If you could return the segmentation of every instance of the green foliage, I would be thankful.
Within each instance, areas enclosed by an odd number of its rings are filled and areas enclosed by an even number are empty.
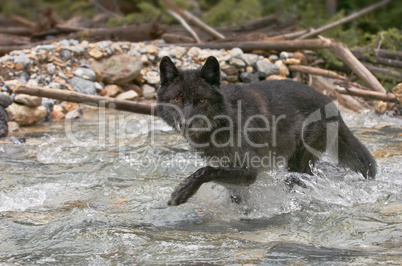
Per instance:
[[[222,0],[212,7],[209,11],[204,14],[203,18],[206,23],[210,25],[217,26],[235,24],[240,24],[248,20],[260,17],[261,15],[260,9],[260,5],[258,0]]]

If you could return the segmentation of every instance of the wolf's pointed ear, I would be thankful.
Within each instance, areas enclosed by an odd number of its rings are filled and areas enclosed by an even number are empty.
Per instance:
[[[161,85],[168,85],[179,75],[179,71],[178,70],[174,64],[168,56],[164,56],[166,57],[163,57],[160,63],[160,75]]]
[[[206,80],[209,84],[214,85],[220,85],[220,66],[218,60],[213,56],[209,56],[201,70],[201,77]]]

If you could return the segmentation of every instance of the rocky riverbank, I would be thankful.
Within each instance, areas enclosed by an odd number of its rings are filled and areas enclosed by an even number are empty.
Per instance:
[[[305,54],[299,52],[261,55],[242,52],[239,48],[228,50],[218,50],[202,49],[195,47],[160,47],[160,41],[137,43],[104,41],[95,43],[73,40],[64,40],[50,45],[43,45],[30,49],[12,52],[0,58],[0,135],[4,137],[8,130],[18,130],[18,126],[26,126],[43,121],[70,119],[79,116],[80,105],[22,94],[16,95],[12,92],[21,85],[29,87],[45,87],[79,92],[83,93],[136,101],[155,99],[160,80],[158,66],[160,59],[164,56],[170,56],[178,67],[183,69],[200,67],[210,54],[216,56],[220,62],[223,82],[252,82],[265,79],[279,79],[292,78],[295,74],[290,72],[287,66],[291,64],[306,64]]]

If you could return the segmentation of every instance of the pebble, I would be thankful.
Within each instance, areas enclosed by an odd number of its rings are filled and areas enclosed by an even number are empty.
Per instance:
[[[230,75],[234,75],[238,73],[238,69],[234,66],[230,65],[223,65],[222,64],[221,69],[225,74]]]
[[[83,67],[79,67],[74,71],[74,75],[78,77],[92,81],[95,81],[96,79],[96,75],[94,71],[92,69]]]
[[[142,87],[142,94],[145,99],[150,100],[156,98],[156,91],[155,87],[151,86],[147,84],[144,84]]]
[[[89,51],[89,55],[94,58],[97,59],[101,59],[103,57],[103,53],[100,51],[96,49],[92,49]]]
[[[138,98],[139,96],[135,91],[131,90],[124,92],[118,95],[117,95],[116,99],[123,100],[133,100]]]
[[[255,54],[252,54],[246,53],[243,55],[244,59],[244,60],[248,66],[252,66],[256,64],[256,63],[260,58],[260,56]]]
[[[16,65],[20,64],[19,65],[23,68],[18,69],[16,68],[17,70],[21,70],[27,68],[31,64],[31,60],[27,59],[29,58],[23,57],[16,57],[15,59],[14,57],[13,63]]]
[[[288,52],[282,51],[279,56],[280,59],[292,58],[293,56],[293,54]]]
[[[241,59],[236,58],[232,58],[229,60],[229,64],[234,66],[238,68],[242,68],[246,67],[246,63]]]
[[[276,65],[267,61],[268,60],[258,60],[256,64],[257,71],[261,74],[259,75],[265,78],[267,76],[279,74],[279,67]]]
[[[42,104],[42,98],[37,96],[33,96],[25,94],[17,94],[14,98],[14,102],[31,107],[36,107]]]
[[[118,94],[120,93],[120,87],[116,85],[114,85],[110,84],[112,85],[108,85],[104,88],[105,92],[105,95],[103,96],[110,97],[114,97]]]
[[[0,105],[4,107],[5,108],[9,106],[12,102],[12,98],[6,93],[2,92],[0,92]]]
[[[232,58],[234,58],[244,60],[244,55],[243,51],[239,48],[236,47],[236,48],[231,49],[230,52]]]
[[[150,71],[146,73],[145,80],[150,84],[156,84],[160,82],[160,77],[159,72],[154,71]]]
[[[52,63],[48,63],[47,66],[47,70],[48,74],[53,75],[55,73],[56,69],[55,65]]]

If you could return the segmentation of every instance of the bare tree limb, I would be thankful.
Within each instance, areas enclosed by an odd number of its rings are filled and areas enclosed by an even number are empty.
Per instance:
[[[369,88],[373,90],[381,93],[386,94],[386,91],[378,80],[352,53],[352,52],[341,43],[332,42],[332,46],[333,50],[338,57],[347,65],[351,68],[362,81],[366,83]]]
[[[313,31],[304,35],[301,36],[297,39],[305,39],[316,36],[321,33],[327,30],[335,27],[342,24],[346,23],[366,14],[376,9],[387,5],[393,1],[391,0],[384,0],[380,2],[372,5],[359,11],[332,23],[328,24]]]
[[[201,43],[201,42],[197,34],[187,23],[181,16],[172,10],[167,11],[182,24],[182,25],[190,34],[196,41],[197,43]]]
[[[210,27],[189,12],[181,9],[175,4],[172,1],[168,0],[163,0],[164,4],[171,9],[177,13],[190,23],[198,27],[213,37],[219,39],[225,39],[225,37],[214,29]]]
[[[109,15],[113,17],[117,17],[121,18],[122,16],[116,13],[109,10],[103,6],[96,0],[92,0],[93,5],[95,6],[103,12],[108,14]]]
[[[347,78],[333,71],[323,69],[315,67],[306,66],[298,65],[290,65],[288,66],[289,70],[295,71],[308,74],[325,76],[327,77],[339,79],[344,80],[348,79]]]
[[[31,88],[23,86],[19,86],[14,92],[18,94],[25,94],[55,99],[64,101],[80,103],[88,104],[120,110],[128,111],[143,114],[152,115],[156,115],[156,110],[155,106],[131,101],[123,100],[95,95],[91,95],[80,93],[73,91],[45,88],[35,87],[37,88]]]
[[[343,88],[339,86],[335,86],[335,89],[338,93],[351,95],[365,98],[378,100],[390,102],[397,102],[397,99],[395,95],[390,93],[386,94],[381,93],[372,91],[368,91],[355,88]]]

